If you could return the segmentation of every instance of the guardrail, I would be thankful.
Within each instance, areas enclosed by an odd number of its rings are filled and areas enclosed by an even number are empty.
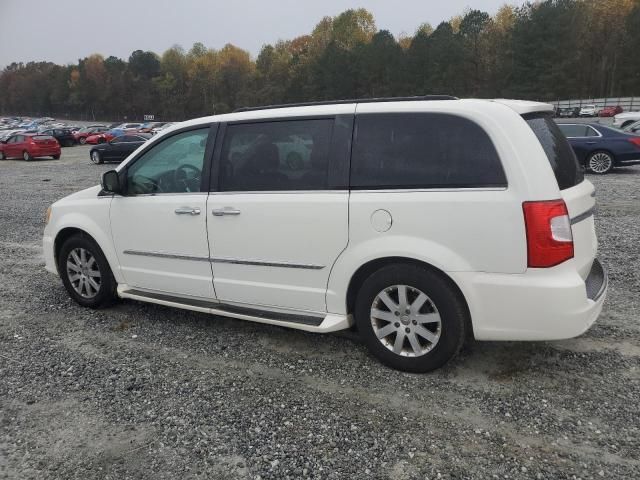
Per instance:
[[[580,108],[587,105],[594,105],[599,109],[609,106],[621,106],[625,112],[630,111],[640,111],[640,97],[612,97],[610,98],[603,98],[572,100],[559,100],[552,102],[547,102],[552,104],[557,108],[573,108],[577,107]]]

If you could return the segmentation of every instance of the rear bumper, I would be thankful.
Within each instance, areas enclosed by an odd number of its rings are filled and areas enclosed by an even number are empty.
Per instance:
[[[52,156],[61,154],[61,150],[59,146],[55,147],[32,148],[29,152],[31,156],[35,157]]]
[[[455,273],[451,275],[461,288],[469,305],[475,338],[479,340],[556,340],[576,337],[585,332],[596,320],[602,309],[608,285],[607,274],[596,258],[586,281],[580,276],[571,261],[551,269],[530,269],[523,274]]]

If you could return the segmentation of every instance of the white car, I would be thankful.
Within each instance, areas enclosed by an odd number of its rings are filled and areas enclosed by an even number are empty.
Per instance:
[[[510,100],[460,100],[450,96],[384,100],[344,101],[247,110],[183,122],[159,133],[127,158],[117,169],[104,173],[101,184],[66,197],[49,207],[43,243],[47,271],[59,274],[72,299],[91,308],[105,306],[119,297],[321,333],[345,329],[355,325],[370,351],[388,366],[420,373],[440,367],[457,353],[467,336],[482,340],[553,340],[578,336],[590,327],[602,309],[608,277],[596,257],[597,243],[594,226],[595,187],[586,179],[567,140],[552,119],[552,105]],[[287,161],[287,142],[305,145],[309,152],[293,162]]]
[[[613,127],[624,128],[630,125],[635,122],[640,120],[640,114],[639,110],[634,112],[625,112],[615,115],[613,121]]]
[[[579,112],[579,116],[593,117],[597,116],[597,109],[596,105],[586,105],[581,108]]]

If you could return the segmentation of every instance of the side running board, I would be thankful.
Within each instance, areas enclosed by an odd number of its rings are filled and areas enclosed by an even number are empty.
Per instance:
[[[296,324],[315,327],[319,327],[326,318],[321,316],[302,315],[286,313],[279,313],[250,308],[198,299],[193,299],[152,292],[143,291],[134,289],[126,289],[120,293],[125,297],[138,297],[145,299],[171,303],[188,308],[210,309],[214,313],[237,315],[248,317],[252,317],[256,320],[262,320],[268,322],[272,322]]]

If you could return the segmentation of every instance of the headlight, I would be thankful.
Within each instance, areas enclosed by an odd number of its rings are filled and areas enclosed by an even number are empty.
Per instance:
[[[51,207],[48,207],[45,214],[45,224],[46,226],[49,222],[51,217],[52,209]]]

